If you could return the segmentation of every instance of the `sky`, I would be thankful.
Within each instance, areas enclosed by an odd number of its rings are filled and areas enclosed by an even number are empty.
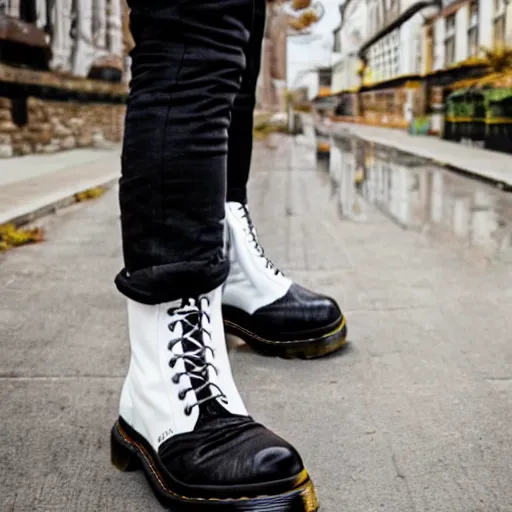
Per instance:
[[[288,57],[288,69],[289,85],[294,88],[307,83],[307,75],[302,74],[304,71],[321,66],[330,66],[333,39],[332,32],[340,23],[339,5],[344,2],[337,0],[322,0],[325,10],[325,14],[318,24],[313,27],[313,35],[318,39],[309,38],[305,39],[303,44],[297,44],[300,42],[294,38],[289,38]]]

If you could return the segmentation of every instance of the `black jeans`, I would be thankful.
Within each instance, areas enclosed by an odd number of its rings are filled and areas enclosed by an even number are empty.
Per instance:
[[[132,53],[132,80],[126,116],[120,187],[120,204],[125,268],[116,277],[116,286],[129,298],[149,305],[209,292],[223,283],[229,271],[229,264],[223,252],[225,200],[245,202],[252,149],[253,114],[265,18],[265,0],[130,0],[132,32],[136,45]]]

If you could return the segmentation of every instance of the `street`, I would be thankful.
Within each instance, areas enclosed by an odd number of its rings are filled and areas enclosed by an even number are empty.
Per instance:
[[[306,137],[280,137],[272,150],[264,142],[257,145],[249,199],[261,240],[270,258],[288,275],[304,285],[329,294],[339,301],[348,319],[349,347],[334,357],[312,361],[272,359],[257,355],[238,343],[231,351],[232,368],[251,415],[293,443],[299,450],[317,486],[323,512],[512,512],[512,345],[511,341],[512,281],[512,196],[488,185],[379,148],[341,139],[332,147],[330,161],[316,162],[314,141]],[[45,242],[0,253],[0,323],[2,327],[0,369],[0,413],[3,441],[0,447],[0,510],[8,512],[126,512],[162,510],[140,473],[121,474],[110,465],[109,434],[117,415],[119,394],[129,359],[124,298],[114,289],[113,278],[122,265],[117,190],[113,186],[100,199],[72,206],[37,222],[46,228]],[[112,166],[113,156],[103,157]]]

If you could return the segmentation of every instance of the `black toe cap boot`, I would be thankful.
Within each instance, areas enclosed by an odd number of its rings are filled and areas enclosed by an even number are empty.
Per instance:
[[[339,350],[345,344],[347,333],[346,321],[335,300],[321,294],[313,292],[291,281],[270,261],[260,243],[247,206],[241,203],[229,202],[226,205],[226,220],[230,265],[230,272],[223,289],[223,314],[226,332],[239,336],[253,348],[261,353],[289,358],[297,357],[304,358],[320,357]]]

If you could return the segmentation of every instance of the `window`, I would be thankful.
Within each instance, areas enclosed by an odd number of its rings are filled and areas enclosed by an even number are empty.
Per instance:
[[[494,0],[494,9],[493,32],[493,38],[494,46],[497,47],[503,46],[505,43],[506,14],[505,4],[503,0]]]
[[[424,54],[420,51],[418,54],[419,59],[424,58],[424,69],[427,73],[432,71],[434,68],[435,56],[436,52],[435,39],[435,33],[434,28],[432,24],[426,26],[426,46]]]
[[[447,16],[446,21],[446,33],[449,34],[455,33],[455,22],[456,22],[455,18],[455,14],[450,14],[452,15]]]
[[[468,47],[469,57],[471,57],[475,56],[479,53],[478,36],[478,29],[479,28],[475,27],[468,30]]]
[[[341,27],[339,27],[333,32],[334,37],[333,52],[336,53],[341,53]]]
[[[319,70],[319,85],[322,87],[328,87],[332,84],[331,83],[332,72],[330,68],[324,68]]]
[[[505,14],[504,14],[494,19],[494,46],[496,47],[503,46],[505,42]]]
[[[446,26],[445,49],[445,65],[449,66],[455,63],[455,41],[456,39],[455,34],[455,13],[446,18]]]
[[[472,0],[469,7],[469,18],[468,41],[468,45],[469,57],[476,56],[479,52],[478,35],[479,8],[479,4],[478,0]]]

